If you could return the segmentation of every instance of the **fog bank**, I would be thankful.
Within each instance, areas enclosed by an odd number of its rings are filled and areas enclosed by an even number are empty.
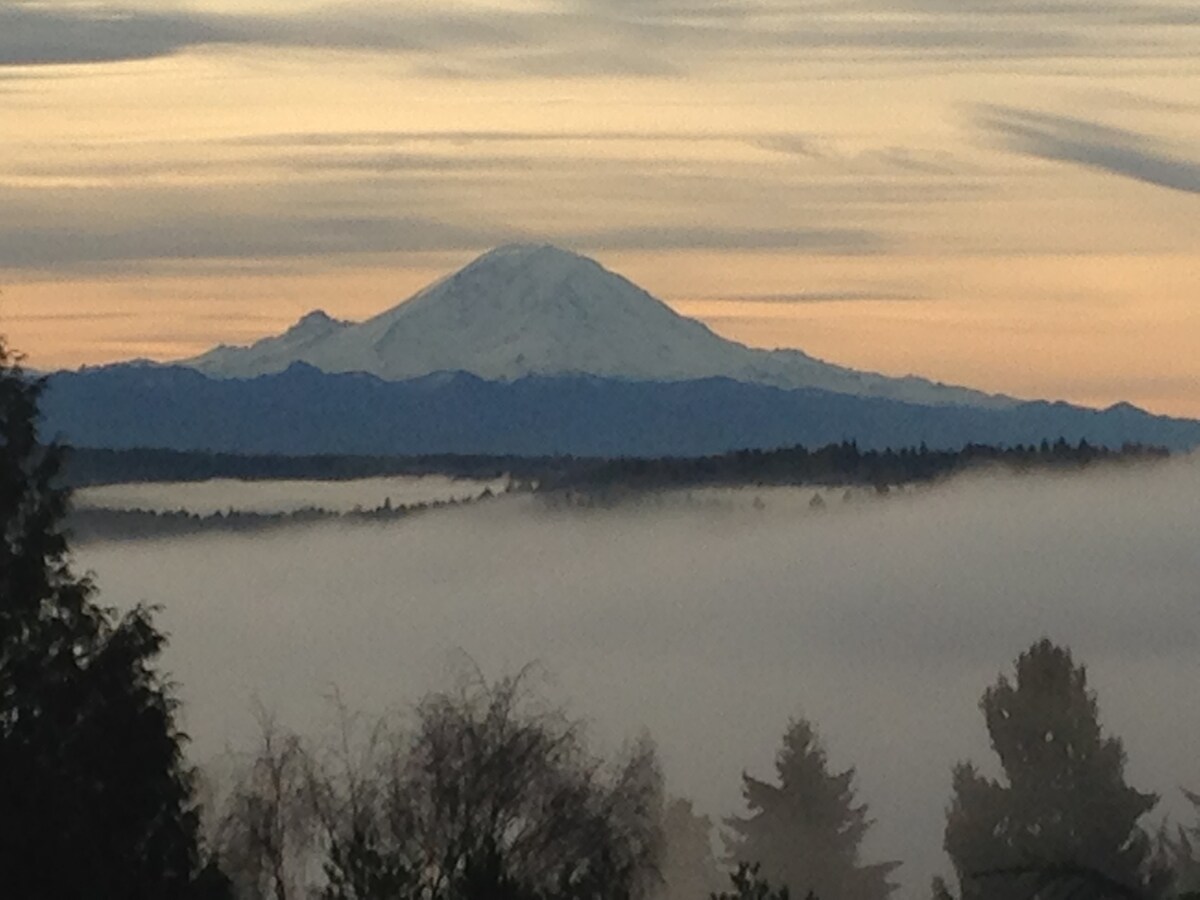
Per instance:
[[[108,485],[79,489],[74,499],[78,507],[127,510],[136,509],[159,512],[170,512],[182,509],[198,515],[210,515],[231,510],[264,514],[289,513],[312,507],[345,514],[357,507],[366,509],[377,508],[389,500],[395,506],[473,499],[487,490],[497,493],[506,489],[507,480],[484,481],[429,475],[425,476],[400,476],[338,481],[289,480],[251,481],[220,479],[198,482],[158,482]]]
[[[825,736],[833,766],[857,765],[859,793],[879,822],[868,842],[871,857],[900,859],[905,896],[927,897],[929,876],[949,869],[940,847],[953,762],[970,756],[993,768],[978,702],[984,689],[1042,634],[1069,645],[1088,669],[1106,727],[1126,740],[1131,784],[1164,793],[1163,810],[1179,809],[1177,786],[1200,788],[1200,553],[1200,466],[1183,462],[1137,472],[1070,477],[976,478],[909,496],[807,510],[810,491],[726,510],[678,505],[640,511],[546,511],[528,497],[430,514],[386,526],[328,526],[255,538],[208,536],[181,541],[89,546],[78,562],[96,571],[105,604],[162,603],[161,624],[172,634],[165,665],[179,683],[195,758],[203,760],[251,740],[255,697],[297,731],[316,730],[329,719],[326,698],[335,685],[350,705],[372,711],[401,707],[445,682],[448,666],[464,651],[493,676],[538,659],[549,674],[548,690],[594,724],[594,738],[609,747],[646,726],[660,745],[670,785],[716,816],[740,810],[739,777],[744,769],[767,775],[789,715],[811,716]]]

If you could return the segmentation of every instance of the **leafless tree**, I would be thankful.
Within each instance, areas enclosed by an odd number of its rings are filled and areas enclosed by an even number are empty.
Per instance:
[[[339,738],[318,750],[282,733],[266,718],[259,751],[233,789],[221,829],[223,860],[246,900],[295,900],[302,897],[343,900],[642,900],[656,887],[662,844],[662,780],[654,747],[646,737],[634,743],[617,764],[607,764],[587,750],[580,725],[526,689],[527,672],[490,683],[476,673],[451,690],[430,694],[417,706],[413,728],[403,733],[386,719],[367,729],[339,703]]]
[[[315,833],[315,824],[309,792],[307,751],[298,737],[280,730],[270,715],[259,713],[260,733],[259,745],[237,775],[216,828],[217,842],[223,867],[234,883],[237,894],[243,900],[298,900],[308,895],[308,877]]]

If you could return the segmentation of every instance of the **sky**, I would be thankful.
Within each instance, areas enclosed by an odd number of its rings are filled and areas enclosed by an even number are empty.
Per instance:
[[[482,0],[328,0],[130,0],[126,3],[3,0],[0,16],[0,332],[39,369],[139,358],[175,359],[278,332],[312,308],[358,320],[388,308],[494,245],[544,240],[591,255],[725,336],[760,347],[798,347],[827,360],[895,375],[911,373],[1024,397],[1052,397],[1101,406],[1124,399],[1158,412],[1200,417],[1200,14],[1192,0]]]

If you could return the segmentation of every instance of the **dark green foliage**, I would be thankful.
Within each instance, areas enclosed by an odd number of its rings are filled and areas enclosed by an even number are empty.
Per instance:
[[[1127,897],[1152,898],[1163,892],[1163,871],[1153,863],[1151,842],[1137,823],[1158,802],[1156,797],[1131,788],[1124,781],[1124,752],[1120,740],[1102,735],[1094,694],[1087,689],[1085,668],[1075,666],[1069,651],[1042,639],[1017,659],[1015,683],[1003,676],[985,692],[981,705],[1004,775],[1002,781],[984,777],[969,763],[958,765],[953,776],[954,793],[945,834],[945,847],[955,867],[964,900],[1027,900],[1032,896],[1107,898]]]
[[[864,865],[860,859],[860,845],[871,824],[865,805],[855,802],[853,786],[854,769],[831,774],[824,751],[812,726],[805,719],[790,722],[776,765],[779,784],[772,784],[744,775],[743,793],[751,815],[727,820],[732,833],[727,843],[731,861],[759,864],[770,882],[788,887],[795,894],[813,893],[838,900],[884,900],[896,887],[887,879],[898,863]]]
[[[62,523],[70,497],[58,484],[64,454],[60,448],[39,443],[36,418],[42,383],[28,379],[0,343],[0,895],[48,900],[220,897],[228,887],[218,872],[201,864],[198,842],[198,817],[192,801],[192,778],[181,757],[184,738],[174,725],[175,704],[153,665],[165,642],[142,607],[122,617],[93,603],[93,584],[72,574]]]

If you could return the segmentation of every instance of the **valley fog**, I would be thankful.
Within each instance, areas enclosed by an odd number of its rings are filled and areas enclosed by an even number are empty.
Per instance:
[[[507,479],[488,481],[424,475],[370,478],[347,481],[302,481],[292,480],[246,481],[218,479],[196,482],[157,482],[107,485],[84,488],[75,492],[74,501],[79,508],[136,509],[158,512],[169,512],[181,509],[200,515],[209,515],[230,510],[266,514],[294,512],[313,507],[335,512],[349,512],[355,508],[375,508],[388,501],[397,506],[478,498],[486,489],[498,494],[507,487]]]
[[[78,567],[95,571],[102,603],[125,607],[141,601],[163,605],[158,621],[171,634],[164,665],[178,684],[194,759],[202,763],[254,742],[256,701],[297,732],[317,734],[329,724],[333,689],[353,708],[375,713],[400,709],[445,682],[465,653],[491,678],[539,661],[545,692],[591,723],[596,745],[613,749],[645,727],[659,745],[670,791],[693,798],[713,818],[741,811],[740,774],[768,777],[789,716],[807,715],[821,731],[834,769],[857,766],[858,796],[877,821],[865,845],[867,860],[901,859],[902,896],[928,897],[929,878],[951,870],[940,845],[953,763],[971,757],[989,774],[996,770],[978,704],[981,694],[1029,643],[1044,635],[1070,646],[1098,695],[1102,724],[1126,743],[1129,783],[1163,795],[1153,819],[1181,808],[1178,787],[1200,788],[1200,553],[1200,465],[1186,461],[1138,471],[1069,477],[969,478],[920,493],[807,510],[812,490],[743,493],[764,502],[607,510],[548,510],[526,495],[427,514],[384,526],[333,524],[253,538],[211,535],[184,540],[89,545],[78,554]]]

